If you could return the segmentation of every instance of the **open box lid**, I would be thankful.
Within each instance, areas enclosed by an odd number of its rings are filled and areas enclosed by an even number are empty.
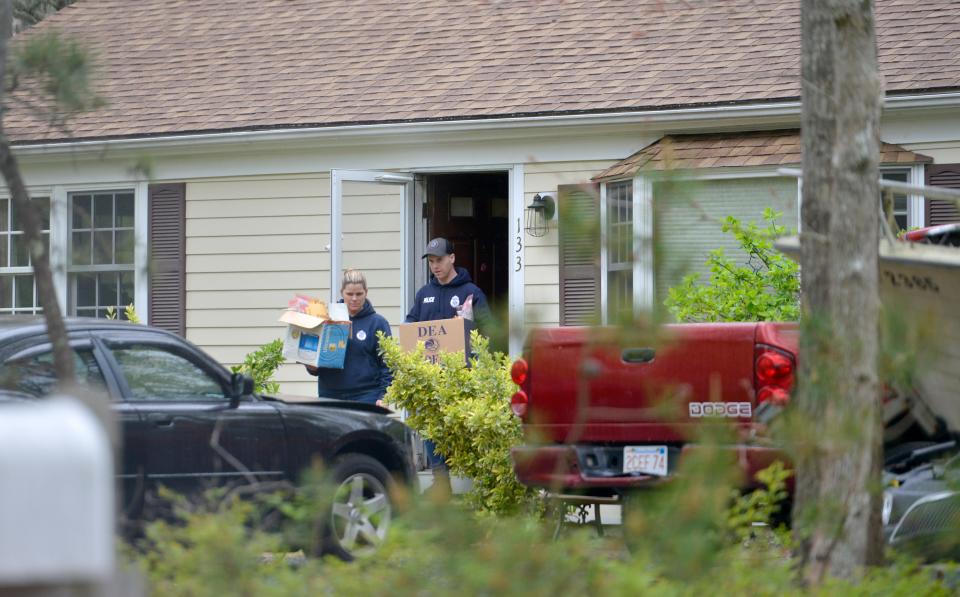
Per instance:
[[[280,322],[289,324],[306,329],[312,329],[319,326],[329,320],[322,318],[316,317],[296,311],[290,310],[285,310],[279,319]]]

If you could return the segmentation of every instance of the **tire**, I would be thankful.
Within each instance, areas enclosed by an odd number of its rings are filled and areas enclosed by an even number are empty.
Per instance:
[[[325,553],[329,553],[348,561],[373,555],[387,536],[394,508],[389,495],[393,481],[389,471],[377,460],[364,454],[350,453],[337,457],[331,468],[331,476],[335,489],[331,507],[322,528],[322,542]]]

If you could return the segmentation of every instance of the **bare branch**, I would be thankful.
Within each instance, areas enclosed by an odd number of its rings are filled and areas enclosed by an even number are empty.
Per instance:
[[[21,218],[34,272],[39,299],[47,326],[47,333],[53,348],[54,366],[61,390],[74,382],[74,363],[52,278],[48,254],[41,235],[39,217],[31,201],[17,161],[14,155],[0,117],[0,169],[8,187],[13,203]],[[12,0],[1,0],[0,5],[0,81],[5,81],[8,49],[12,25]],[[0,106],[4,101],[3,90],[4,86],[0,84]]]

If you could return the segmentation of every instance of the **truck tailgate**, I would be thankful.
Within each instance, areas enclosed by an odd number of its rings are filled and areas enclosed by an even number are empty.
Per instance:
[[[778,345],[794,353],[796,349],[795,325],[791,324],[763,323],[725,323],[721,324],[688,324],[664,326],[656,341],[636,341],[612,329],[570,327],[539,330],[532,334],[527,352],[530,368],[528,413],[524,430],[530,440],[552,442],[679,442],[687,438],[693,425],[699,425],[705,404],[723,402],[726,421],[749,425],[755,401],[753,382],[755,345],[760,342]]]

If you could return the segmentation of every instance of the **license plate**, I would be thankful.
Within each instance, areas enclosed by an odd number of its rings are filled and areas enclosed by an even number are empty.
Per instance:
[[[623,473],[640,473],[661,476],[666,476],[668,471],[668,454],[666,446],[624,446],[623,467]]]

